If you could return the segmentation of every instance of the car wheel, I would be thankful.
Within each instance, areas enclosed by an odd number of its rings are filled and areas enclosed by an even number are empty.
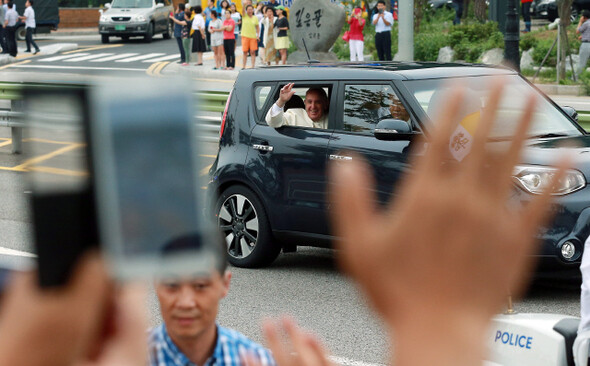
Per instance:
[[[170,39],[172,35],[173,31],[173,27],[172,22],[169,21],[167,27],[166,31],[163,34],[163,38],[166,39]]]
[[[101,35],[101,41],[104,45],[105,44],[109,43],[109,36],[107,35],[103,35],[105,34]]]
[[[147,31],[144,37],[145,42],[150,43],[151,43],[154,33],[154,28],[153,23],[150,23],[148,26]]]
[[[227,244],[229,262],[234,266],[247,268],[258,267],[270,264],[278,255],[280,251],[280,246],[274,244],[267,215],[261,202],[251,189],[241,186],[232,186],[223,192],[217,202],[216,209],[218,225]]]
[[[20,26],[16,31],[16,39],[21,41],[25,40],[26,36],[26,30],[24,26]]]
[[[125,36],[121,37],[124,42],[130,41],[129,40],[130,37],[129,36]]]

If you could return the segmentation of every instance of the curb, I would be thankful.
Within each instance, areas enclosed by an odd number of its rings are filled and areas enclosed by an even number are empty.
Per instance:
[[[231,80],[235,81],[239,73],[239,70],[213,70],[210,65],[205,64],[201,66],[194,66],[194,64],[187,66],[183,66],[175,62],[169,64],[163,69],[163,73],[179,74],[184,75],[189,75],[195,78],[202,79],[210,79]]]

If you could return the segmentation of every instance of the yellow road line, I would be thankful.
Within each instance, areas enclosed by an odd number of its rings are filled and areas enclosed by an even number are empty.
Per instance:
[[[0,67],[0,71],[2,69],[5,69],[13,66],[18,65],[26,64],[31,62],[31,60],[23,60],[25,61],[9,64],[5,65]]]
[[[200,176],[204,176],[204,175],[208,174],[209,169],[211,168],[212,164],[209,165],[200,170]]]
[[[154,70],[154,75],[159,76],[163,75],[161,73],[164,68],[171,62],[168,61],[162,61],[159,66]]]
[[[160,61],[161,62],[156,62],[150,65],[151,66],[147,68],[149,69],[146,69],[146,73],[151,76],[154,76],[154,72],[157,68],[162,62]]]
[[[2,147],[12,144],[12,140],[10,139],[4,142],[0,143],[0,147]]]
[[[201,157],[212,158],[216,158],[216,155],[212,155],[200,154]]]
[[[80,147],[85,146],[82,144],[71,144],[71,145],[63,147],[50,153],[46,154],[33,158],[29,159],[23,163],[13,168],[20,169],[27,168],[31,165],[39,163],[49,159]]]
[[[27,139],[23,139],[23,142],[36,142],[52,144],[69,145],[70,145],[74,142],[60,141],[51,140],[39,138],[29,138]]]
[[[39,166],[35,167],[32,167],[28,169],[31,171],[35,171],[59,175],[73,176],[80,177],[88,176],[88,172],[71,170],[58,168]]]
[[[75,53],[90,51],[103,49],[119,47],[123,46],[123,44],[115,44],[111,45],[93,46],[90,47],[82,48],[81,48],[74,50],[61,53],[61,54],[65,55]]]
[[[0,166],[0,170],[9,171],[26,172],[27,170],[23,168],[11,167],[4,167]]]

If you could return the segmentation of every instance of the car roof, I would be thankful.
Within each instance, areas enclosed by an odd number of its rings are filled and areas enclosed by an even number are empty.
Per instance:
[[[251,82],[262,81],[272,81],[291,80],[295,81],[318,80],[332,81],[337,80],[384,80],[384,72],[388,73],[386,79],[409,80],[436,79],[440,78],[463,77],[491,75],[502,75],[517,74],[514,70],[504,67],[478,64],[456,63],[412,62],[396,62],[392,61],[386,62],[373,62],[355,63],[351,62],[331,63],[319,63],[262,67],[240,71],[238,79],[246,79]]]

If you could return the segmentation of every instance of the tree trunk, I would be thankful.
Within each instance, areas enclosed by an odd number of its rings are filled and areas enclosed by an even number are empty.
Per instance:
[[[486,12],[487,9],[486,0],[474,0],[474,13],[477,20],[482,23],[485,23],[487,19]]]
[[[463,0],[463,10],[462,19],[466,19],[468,18],[469,8],[470,0]]]
[[[414,0],[414,32],[418,34],[421,22],[421,21],[425,12],[427,8],[427,0]]]
[[[567,48],[569,45],[569,41],[567,37],[567,28],[571,22],[570,18],[571,12],[571,7],[574,0],[557,0],[558,13],[560,20],[560,46],[558,50],[560,58],[560,62],[557,66],[559,70],[560,81],[566,78],[566,60]]]

